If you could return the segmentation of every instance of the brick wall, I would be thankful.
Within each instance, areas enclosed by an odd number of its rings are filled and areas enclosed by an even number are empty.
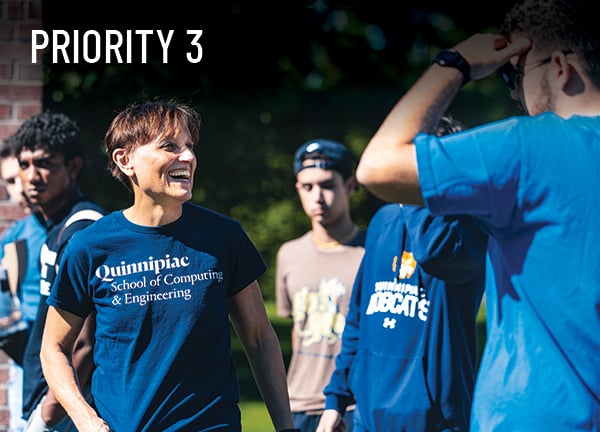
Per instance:
[[[31,58],[31,30],[42,28],[42,0],[0,0],[0,140],[4,139],[13,133],[26,118],[41,111],[42,107],[42,85],[43,68],[40,62],[32,65]],[[7,403],[6,384],[8,377],[8,361],[4,352],[0,351],[0,432],[8,432],[8,423],[9,417]],[[18,207],[6,201],[7,194],[4,188],[0,186],[0,232],[4,230],[11,222],[22,215]]]

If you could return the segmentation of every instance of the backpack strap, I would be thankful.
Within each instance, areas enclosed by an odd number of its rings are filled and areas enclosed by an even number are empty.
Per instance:
[[[77,212],[70,216],[63,226],[63,230],[72,224],[80,220],[89,220],[96,221],[104,215],[98,211],[91,209],[85,209]]]
[[[83,220],[88,220],[95,221],[99,219],[104,216],[101,212],[91,209],[85,209],[78,211],[71,215],[63,225],[57,237],[59,243],[65,230],[71,225],[76,222]]]

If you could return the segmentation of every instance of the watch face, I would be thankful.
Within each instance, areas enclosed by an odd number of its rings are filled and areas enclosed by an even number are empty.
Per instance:
[[[435,59],[436,63],[437,63],[443,66],[455,64],[463,59],[458,52],[449,50],[445,50],[440,52],[439,52]]]

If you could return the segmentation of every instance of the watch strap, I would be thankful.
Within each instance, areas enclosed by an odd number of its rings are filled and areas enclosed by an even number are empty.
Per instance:
[[[459,52],[454,49],[446,49],[437,53],[432,62],[437,64],[443,67],[450,67],[458,69],[462,73],[463,79],[462,84],[463,86],[471,80],[471,69],[470,65],[466,60]]]

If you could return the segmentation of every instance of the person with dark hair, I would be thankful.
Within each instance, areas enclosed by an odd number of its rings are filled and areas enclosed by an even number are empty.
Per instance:
[[[22,366],[24,352],[40,301],[40,250],[46,238],[46,230],[39,212],[30,206],[24,196],[21,181],[19,177],[19,165],[15,153],[15,143],[10,136],[0,150],[0,179],[4,184],[10,201],[19,205],[23,212],[21,217],[4,230],[0,239],[0,267],[3,274],[2,292],[0,294],[3,304],[7,308],[0,319],[0,348],[10,356],[9,377],[7,384],[7,394],[10,417],[9,426],[12,432],[23,432],[26,423],[22,418],[23,372]]]
[[[78,179],[85,165],[84,145],[79,128],[73,120],[61,113],[42,112],[27,119],[11,138],[15,146],[15,152],[19,165],[19,175],[24,193],[30,204],[37,209],[46,229],[46,240],[40,250],[41,278],[39,289],[41,296],[23,359],[23,418],[28,421],[26,432],[51,431],[75,431],[74,426],[48,386],[42,371],[40,360],[40,350],[48,306],[46,300],[50,293],[60,259],[66,245],[74,234],[88,226],[104,214],[104,210],[82,193],[78,185]],[[78,378],[85,389],[89,388],[88,379],[93,368],[92,350],[94,321],[92,316],[81,333],[73,351],[68,352],[77,368]]]
[[[257,279],[266,269],[264,261],[239,222],[227,216],[190,202],[197,160],[194,149],[199,140],[200,122],[198,114],[188,105],[170,101],[153,101],[127,106],[111,122],[104,141],[109,171],[133,192],[133,203],[129,208],[112,212],[73,238],[64,253],[59,272],[48,300],[49,308],[41,355],[43,370],[50,386],[73,420],[79,431],[240,431],[239,386],[231,351],[230,324],[234,328],[246,353],[259,390],[262,395],[277,432],[293,431],[285,378],[285,369],[278,338],[268,318]],[[95,368],[92,378],[93,405],[84,400],[69,354],[86,317],[95,313],[97,323],[94,351]]]
[[[389,202],[425,204],[434,215],[469,214],[489,233],[489,254],[495,284],[486,285],[487,338],[474,393],[471,431],[592,431],[600,428],[600,272],[596,267],[600,241],[600,187],[600,27],[594,12],[595,3],[588,0],[525,0],[514,4],[506,14],[500,34],[477,33],[450,49],[440,52],[426,71],[392,109],[363,152],[357,170],[358,180],[377,196]],[[497,70],[527,114],[496,121],[442,137],[429,133],[465,83],[485,78]]]
[[[292,318],[292,353],[287,373],[288,389],[295,426],[304,432],[314,432],[324,408],[323,389],[335,367],[334,358],[340,352],[342,334],[348,309],[352,285],[364,250],[365,230],[358,227],[352,220],[349,201],[357,186],[354,176],[355,159],[348,148],[341,143],[328,139],[310,139],[298,147],[294,155],[293,165],[296,178],[295,187],[306,215],[310,219],[311,229],[299,237],[288,241],[281,245],[277,255],[276,278],[276,299],[278,316]],[[352,406],[347,410],[345,421],[352,428]]]
[[[369,224],[364,255],[353,287],[350,308],[342,338],[342,349],[335,359],[336,367],[324,391],[325,407],[317,432],[333,432],[345,429],[341,417],[349,405],[355,404],[353,431],[468,431],[477,360],[477,342],[476,319],[484,291],[487,236],[469,216],[433,217],[426,208],[393,203],[380,207]],[[442,135],[459,131],[462,125],[446,115],[438,123],[437,134]]]
[[[41,247],[46,237],[46,231],[38,211],[33,211],[23,194],[23,190],[20,178],[18,161],[14,154],[14,144],[9,136],[0,150],[0,179],[4,184],[8,194],[8,199],[14,203],[19,205],[22,211],[22,216],[2,232],[0,239],[0,269],[2,269],[2,290],[10,297],[13,308],[12,321],[18,316],[10,325],[16,325],[16,328],[24,330],[23,335],[28,335],[29,330],[33,325],[40,300],[40,268],[39,263]],[[14,338],[1,336],[0,346],[18,365],[22,365],[24,348],[27,337]],[[19,277],[8,277],[9,272]],[[11,256],[6,256],[7,250]],[[8,266],[15,267],[10,270]]]
[[[22,192],[22,188],[19,176],[19,170],[18,161],[14,153],[15,149],[14,148],[15,145],[10,136],[2,144],[0,148],[0,178],[2,185],[6,190],[7,198],[12,202],[20,205],[24,215],[32,212]]]

